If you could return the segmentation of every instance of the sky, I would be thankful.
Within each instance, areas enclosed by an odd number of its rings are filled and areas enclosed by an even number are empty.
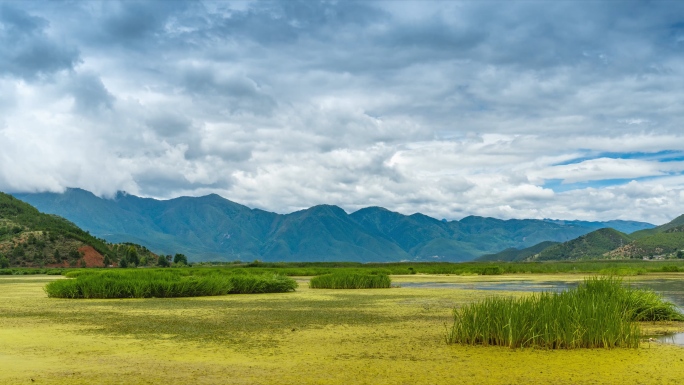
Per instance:
[[[247,206],[285,213],[320,204],[335,204],[350,212],[369,206],[380,206],[406,214],[420,212],[438,218],[459,219],[472,214],[500,218],[543,218],[597,220],[625,219],[662,224],[684,213],[684,1],[418,1],[83,1],[0,1],[0,190],[7,192],[61,191],[76,186],[109,198],[119,191],[161,199],[214,193]]]

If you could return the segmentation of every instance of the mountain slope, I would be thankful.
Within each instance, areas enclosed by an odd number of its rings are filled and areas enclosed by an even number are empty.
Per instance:
[[[522,249],[510,248],[504,250],[498,253],[484,255],[476,258],[476,261],[520,261],[539,253],[548,248],[559,244],[559,242],[545,241],[530,247]]]
[[[637,239],[653,235],[660,233],[666,232],[666,231],[677,227],[684,226],[684,215],[680,215],[680,216],[665,224],[649,229],[642,230],[631,234],[632,238]]]
[[[679,226],[673,227],[669,226],[660,227],[666,230],[654,233],[650,235],[642,236],[630,243],[609,252],[608,256],[615,258],[651,258],[656,257],[661,258],[674,257],[678,257],[677,253],[684,250],[684,226]]]
[[[200,197],[183,197],[163,201],[120,193],[112,199],[103,199],[81,189],[69,189],[63,193],[14,194],[19,198],[37,206],[40,210],[64,216],[79,226],[111,242],[135,242],[164,254],[183,253],[195,260],[241,260],[290,261],[313,260],[378,261],[418,260],[467,261],[487,253],[495,253],[507,248],[526,248],[544,241],[564,242],[590,232],[593,228],[572,224],[562,224],[539,220],[504,220],[471,216],[458,221],[441,221],[422,214],[404,215],[378,207],[370,207],[348,214],[338,207],[324,205],[284,215],[249,208],[215,195]],[[591,226],[603,226],[600,222]]]
[[[606,253],[631,242],[632,238],[626,234],[610,228],[604,228],[592,232],[567,242],[550,247],[531,257],[527,260],[537,261],[558,260],[597,259],[601,258]]]
[[[152,256],[147,249],[134,245],[110,245],[84,231],[69,221],[61,217],[42,213],[30,205],[7,194],[0,193],[0,255],[1,265],[29,267],[54,266],[103,266],[107,263],[114,263],[118,260],[119,254],[124,253],[128,247],[134,247],[141,256]]]

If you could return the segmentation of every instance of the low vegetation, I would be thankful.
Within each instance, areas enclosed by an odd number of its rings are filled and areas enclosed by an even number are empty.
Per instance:
[[[294,280],[280,275],[270,274],[228,274],[215,271],[208,271],[203,274],[195,274],[188,270],[137,270],[93,271],[80,270],[66,274],[73,278],[51,282],[44,287],[48,297],[59,298],[152,298],[211,296],[233,294],[272,293],[294,291],[297,285]]]
[[[489,298],[454,310],[454,324],[445,337],[447,342],[471,345],[489,345],[506,346],[511,348],[532,347],[551,349],[638,347],[641,336],[639,325],[634,321],[684,320],[674,305],[665,301],[658,295],[651,291],[623,286],[620,278],[608,277],[587,279],[575,289],[559,293],[545,293],[519,298]]]
[[[287,263],[254,262],[250,263],[235,262],[223,263],[199,263],[193,265],[202,269],[220,267],[226,270],[275,273],[291,276],[315,276],[340,272],[363,274],[377,274],[398,275],[421,274],[464,275],[530,274],[545,274],[566,273],[581,274],[607,272],[621,270],[628,275],[634,275],[628,271],[641,271],[641,274],[647,273],[684,271],[684,260],[675,259],[662,261],[624,260],[594,261],[562,261],[540,262],[475,262],[453,263],[440,262],[370,263],[365,264],[350,262],[309,262]]]
[[[330,289],[357,289],[380,288],[387,288],[391,287],[391,279],[385,274],[365,274],[341,272],[334,273],[317,276],[311,279],[309,284],[310,288],[314,288],[319,289],[323,288]]]

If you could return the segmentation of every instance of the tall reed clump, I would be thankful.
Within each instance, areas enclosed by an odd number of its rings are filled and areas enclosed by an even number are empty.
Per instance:
[[[351,273],[342,271],[314,277],[311,279],[309,284],[310,288],[344,289],[388,288],[391,288],[391,280],[387,274],[369,274]]]
[[[276,275],[239,275],[218,274],[190,275],[164,271],[135,271],[84,273],[74,274],[76,278],[54,281],[46,285],[45,290],[48,297],[61,298],[159,298],[180,297],[211,296],[231,294],[266,293],[293,291],[297,285],[295,281],[287,277]]]
[[[446,334],[446,343],[458,343],[470,345],[489,345],[506,346],[511,348],[532,347],[551,349],[638,347],[641,335],[639,325],[633,321],[683,319],[681,315],[673,305],[666,302],[652,291],[624,287],[620,279],[611,277],[587,279],[575,289],[559,293],[543,293],[521,298],[489,298],[454,310],[454,325]]]

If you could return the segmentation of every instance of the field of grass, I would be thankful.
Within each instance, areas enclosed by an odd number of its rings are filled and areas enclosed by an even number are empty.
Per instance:
[[[45,284],[63,277],[35,276],[0,276],[0,384],[150,384],[272,384],[276,383],[321,384],[594,384],[603,382],[626,384],[678,384],[684,376],[684,349],[672,345],[643,343],[639,349],[550,350],[450,345],[444,343],[445,324],[452,319],[452,309],[486,298],[497,292],[469,290],[437,289],[343,290],[309,289],[306,279],[299,279],[299,287],[296,292],[235,296],[107,300],[91,299],[77,300],[48,298],[42,290]],[[488,281],[528,279],[581,280],[582,276],[444,276],[436,277],[408,275],[391,278],[399,284],[417,280],[436,279],[442,282],[472,283],[484,279]],[[521,297],[526,293],[500,292],[502,296]],[[682,323],[668,323],[667,328],[681,330]],[[655,327],[651,322],[641,327]]]
[[[673,259],[660,261],[626,260],[582,261],[524,262],[476,262],[454,263],[367,263],[369,264],[332,262],[276,263],[222,264],[222,268],[232,270],[245,270],[263,272],[274,272],[290,276],[314,276],[343,271],[348,273],[402,275],[411,274],[485,275],[516,274],[557,274],[562,273],[581,274],[605,272],[609,274],[634,275],[663,272],[684,271],[684,260]],[[212,265],[206,264],[204,268]]]
[[[46,285],[45,290],[48,296],[54,298],[161,298],[209,296],[232,294],[280,293],[296,290],[297,284],[293,279],[281,275],[271,274],[229,274],[226,270],[168,269],[135,269],[87,270],[68,272],[66,276],[72,278],[52,282]]]
[[[318,276],[311,278],[309,285],[310,288],[325,289],[361,289],[384,288],[391,288],[391,278],[385,274],[370,274],[350,273],[342,271]]]

